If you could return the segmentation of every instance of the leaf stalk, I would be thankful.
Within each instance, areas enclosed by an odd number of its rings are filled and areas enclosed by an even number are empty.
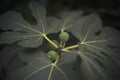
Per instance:
[[[43,37],[51,44],[56,48],[58,48],[58,46],[45,35],[47,34],[42,34]]]
[[[61,50],[64,51],[69,51],[69,49],[73,49],[78,47],[78,45],[74,45],[72,46],[66,47]]]

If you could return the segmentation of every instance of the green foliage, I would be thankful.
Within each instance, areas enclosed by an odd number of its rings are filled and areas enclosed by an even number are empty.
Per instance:
[[[16,58],[21,60],[28,63],[26,64],[28,65],[24,65],[23,67],[15,69],[14,65],[18,63],[16,63],[13,65],[9,65],[9,69],[7,70],[10,71],[6,74],[8,75],[7,80],[33,80],[35,79],[40,80],[38,79],[43,80],[55,80],[59,79],[64,80],[78,80],[80,79],[78,74],[77,74],[76,70],[72,69],[75,67],[74,62],[75,60],[76,62],[76,55],[72,53],[69,53],[67,52],[62,55],[63,56],[60,60],[59,63],[54,63],[50,61],[52,60],[49,60],[45,53],[38,49],[34,50],[35,51],[28,49],[26,49],[18,53],[20,55]],[[70,58],[72,59],[69,59]],[[70,66],[72,67],[69,67]]]
[[[47,13],[44,7],[38,3],[33,1],[34,2],[31,2],[29,6],[37,22],[37,24],[31,24],[26,21],[22,16],[20,13],[14,11],[10,11],[1,15],[0,20],[0,29],[1,29],[5,31],[0,34],[0,43],[3,44],[17,44],[20,46],[17,46],[20,50],[13,52],[15,48],[13,47],[11,53],[6,53],[7,49],[3,49],[2,54],[10,55],[8,56],[11,57],[14,55],[12,54],[17,55],[9,62],[8,60],[7,63],[8,63],[6,73],[7,75],[6,80],[114,80],[111,78],[111,74],[110,70],[115,69],[118,64],[117,63],[117,55],[118,57],[120,52],[118,49],[120,48],[119,44],[120,44],[119,34],[120,32],[110,27],[102,27],[102,23],[100,17],[96,14],[92,14],[83,16],[78,12],[66,13],[59,15],[59,18],[45,16],[48,14]],[[78,40],[76,44],[69,46],[69,42],[73,36]],[[55,49],[56,50],[51,52],[52,49],[47,53],[46,44],[52,45]],[[53,37],[49,37],[54,33],[57,41],[55,42]],[[0,64],[8,57],[4,56],[5,58],[0,60]],[[49,58],[53,57],[54,61]],[[45,49],[41,49],[44,47],[45,45]],[[57,39],[58,37],[59,35],[59,39]],[[4,66],[4,64],[1,65]]]
[[[37,47],[41,45],[43,40],[43,34],[53,33],[55,30],[55,32],[58,31],[58,28],[57,28],[53,26],[48,25],[46,18],[46,11],[44,7],[35,2],[31,2],[29,6],[32,12],[34,17],[35,17],[37,21],[37,25],[32,25],[25,20],[24,19],[20,13],[14,11],[10,11],[2,15],[0,19],[0,28],[4,30],[12,30],[1,34],[0,35],[2,38],[0,39],[0,43],[5,43],[10,44],[16,42],[18,42],[18,44],[26,47]]]

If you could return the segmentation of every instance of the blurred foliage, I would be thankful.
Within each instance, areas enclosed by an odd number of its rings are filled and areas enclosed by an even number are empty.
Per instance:
[[[30,3],[28,2],[34,1],[38,1],[38,2],[43,4],[44,5],[48,8],[48,14],[50,15],[54,15],[60,13],[61,11],[68,10],[82,10],[87,13],[94,13],[94,12],[99,14],[103,20],[103,23],[105,23],[105,25],[110,25],[111,27],[111,25],[119,29],[120,29],[120,7],[119,3],[120,5],[120,0],[0,0],[0,13],[3,13],[9,10],[13,10],[13,9],[17,11],[21,12],[24,17],[31,22],[35,21],[34,20],[34,19],[30,13],[30,11],[28,7],[26,6]]]

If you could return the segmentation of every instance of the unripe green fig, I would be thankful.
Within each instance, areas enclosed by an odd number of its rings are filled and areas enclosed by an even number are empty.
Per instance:
[[[56,47],[49,43],[47,45],[48,50],[55,50],[56,48]],[[51,41],[53,42],[57,45],[59,45],[58,41],[54,40]]]
[[[60,42],[61,41],[65,43],[69,40],[69,34],[66,32],[61,32],[59,35]]]
[[[48,59],[49,57],[52,61],[56,60],[57,56],[57,52],[53,50],[52,50],[47,53]]]

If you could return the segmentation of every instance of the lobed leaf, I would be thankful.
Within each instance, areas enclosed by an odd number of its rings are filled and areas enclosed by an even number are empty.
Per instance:
[[[75,27],[71,27],[71,31],[79,40],[79,44],[78,42],[79,47],[79,51],[80,57],[81,57],[83,61],[83,65],[85,66],[86,64],[87,68],[82,67],[85,69],[88,69],[88,74],[86,75],[91,75],[91,77],[96,77],[94,76],[99,75],[103,78],[100,79],[109,80],[107,76],[109,73],[110,75],[109,70],[113,68],[114,68],[115,65],[118,66],[116,56],[119,56],[119,50],[118,50],[120,47],[118,44],[120,43],[119,36],[119,31],[116,30],[112,28],[108,27],[102,27],[102,24],[99,16],[95,14],[90,14],[92,15],[84,16],[82,17],[77,20],[73,25]],[[82,66],[81,64],[80,68]],[[95,71],[93,70],[94,68],[95,70]],[[94,80],[96,80],[95,78]],[[113,48],[114,47],[116,48]]]
[[[78,55],[71,53],[64,53],[61,58],[59,62],[53,66],[53,63],[51,62],[50,61],[45,53],[39,50],[31,50],[31,52],[28,48],[28,50],[23,51],[19,53],[19,57],[22,61],[26,62],[26,65],[18,68],[13,70],[10,70],[16,65],[11,63],[12,64],[7,67],[9,67],[7,74],[8,75],[6,80],[35,80],[33,79],[40,80],[55,80],[57,79],[62,80],[60,79],[65,80],[80,80],[80,78],[78,74],[77,70],[72,69],[75,68],[76,65],[74,65],[76,60],[76,56]],[[16,63],[18,63],[17,61]]]
[[[0,21],[0,29],[4,30],[6,31],[1,34],[0,35],[1,36],[0,41],[1,44],[10,44],[16,42],[18,42],[18,44],[26,47],[37,47],[41,45],[43,40],[43,38],[42,34],[44,34],[53,33],[54,31],[53,30],[56,32],[60,30],[57,29],[57,27],[48,25],[46,18],[46,11],[44,7],[38,3],[34,1],[32,2],[31,2],[29,6],[32,12],[34,17],[35,17],[37,21],[37,25],[32,25],[25,20],[20,13],[13,11],[11,11],[7,12],[2,15],[1,14]],[[54,29],[51,31],[50,29]]]

